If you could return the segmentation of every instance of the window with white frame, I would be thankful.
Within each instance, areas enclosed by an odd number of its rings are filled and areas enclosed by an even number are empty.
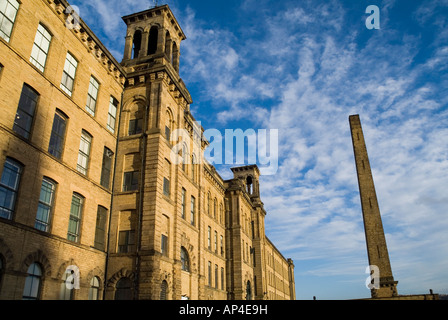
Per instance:
[[[184,220],[186,217],[186,191],[183,187],[182,189],[181,200],[181,215]]]
[[[45,68],[48,53],[52,37],[45,27],[41,24],[39,24],[36,34],[33,47],[31,53],[30,62],[35,66],[43,73]]]
[[[3,170],[0,181],[0,217],[5,219],[12,220],[15,209],[17,198],[20,181],[23,170],[23,166],[19,163],[13,159],[7,158],[4,165]]]
[[[68,228],[67,239],[74,242],[79,242],[82,213],[84,201],[84,197],[78,194],[74,193],[72,197],[72,200],[69,220],[69,224]]]
[[[91,144],[92,140],[92,136],[85,131],[83,129],[81,136],[80,146],[79,150],[77,166],[77,170],[81,173],[87,176],[87,172],[89,160]]]
[[[86,110],[93,116],[95,116],[95,112],[96,108],[98,94],[99,88],[99,84],[97,80],[92,76],[91,75],[90,82],[88,92],[87,102],[86,103]]]
[[[59,159],[61,159],[64,146],[65,135],[67,124],[67,117],[60,110],[56,110],[53,123],[48,151],[50,154]]]
[[[74,85],[74,81],[78,64],[77,60],[69,53],[67,53],[61,84],[60,86],[62,90],[70,96],[72,96],[72,93]]]
[[[13,27],[20,4],[17,0],[0,0],[0,36],[9,43],[10,39]]]
[[[195,197],[192,196],[191,199],[191,225],[195,226]]]
[[[115,133],[116,119],[117,110],[118,104],[119,103],[112,95],[110,98],[109,110],[108,114],[107,127],[110,132]]]
[[[56,187],[55,188],[55,183],[47,178],[44,178],[42,182],[37,213],[36,215],[35,226],[36,229],[46,232],[49,232],[54,195]]]

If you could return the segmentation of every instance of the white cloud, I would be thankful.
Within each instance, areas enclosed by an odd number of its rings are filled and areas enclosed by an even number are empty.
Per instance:
[[[235,120],[261,127],[279,129],[280,164],[277,175],[261,177],[262,199],[268,212],[266,226],[268,235],[284,254],[293,258],[298,272],[312,276],[335,275],[351,275],[353,279],[365,279],[364,271],[367,264],[361,212],[348,119],[349,114],[360,113],[370,158],[394,272],[400,288],[417,293],[431,285],[434,290],[448,288],[448,281],[444,271],[448,258],[447,220],[445,216],[448,203],[446,192],[448,177],[448,118],[446,88],[448,81],[446,74],[448,52],[446,44],[448,33],[437,27],[432,44],[424,48],[422,38],[392,29],[392,8],[399,9],[399,1],[388,1],[382,9],[384,26],[380,32],[364,34],[362,30],[345,26],[347,14],[340,2],[332,1],[314,5],[314,1],[299,3],[288,2],[287,9],[271,12],[267,1],[246,0],[241,8],[246,11],[258,9],[251,22],[257,27],[243,26],[238,30],[209,26],[190,8],[177,17],[188,38],[182,45],[181,73],[187,86],[197,88],[196,104],[191,107],[198,112],[197,118],[215,116],[214,123],[232,127]],[[424,1],[413,17],[422,25],[429,26],[434,15],[439,25],[443,18],[427,8],[446,6],[447,1]],[[101,11],[105,2],[101,0],[96,9],[105,25],[110,13],[123,12],[125,6],[117,1],[108,1],[108,7]],[[127,14],[140,7],[137,2],[127,0]],[[117,26],[113,23],[104,27],[106,33],[115,33]],[[232,177],[227,165],[220,171],[226,179]],[[300,265],[314,261],[313,269],[302,270]]]

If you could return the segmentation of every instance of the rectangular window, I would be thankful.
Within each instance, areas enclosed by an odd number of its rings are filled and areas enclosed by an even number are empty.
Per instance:
[[[191,225],[195,225],[195,199],[192,195],[191,200]]]
[[[255,239],[255,228],[254,221],[251,221],[251,226],[252,238]]]
[[[10,220],[12,219],[15,207],[20,180],[23,169],[23,166],[11,159],[7,158],[3,168],[3,170],[0,182],[0,217]]]
[[[221,234],[220,238],[221,252],[221,256],[225,255],[224,254],[224,248],[223,237]]]
[[[50,34],[46,29],[46,28],[39,24],[36,34],[32,51],[30,59],[30,62],[35,66],[42,72],[44,72],[45,67],[49,48],[52,38]]]
[[[54,118],[52,130],[50,140],[48,152],[56,158],[61,159],[62,154],[64,145],[67,118],[60,112],[56,111]]]
[[[119,234],[118,249],[118,253],[130,253],[135,251],[135,231],[133,230],[128,230],[126,231],[120,231]]]
[[[182,194],[181,207],[182,205],[181,211],[181,215],[184,220],[186,217],[186,205],[185,201],[186,195],[186,190],[182,188]]]
[[[252,264],[255,268],[256,265],[255,248],[250,247],[252,248],[250,248],[251,258]]]
[[[140,119],[133,119],[129,121],[129,135],[134,135],[142,133],[142,127],[143,119],[139,118]]]
[[[170,128],[167,126],[165,126],[165,136],[168,142],[170,142],[170,138],[171,132]]]
[[[211,288],[212,284],[212,264],[209,260],[208,265],[208,284]]]
[[[107,216],[107,209],[101,206],[98,206],[95,234],[94,247],[99,250],[104,251],[105,249],[106,230]]]
[[[112,151],[106,147],[104,147],[103,160],[102,165],[101,178],[100,183],[104,188],[109,189],[110,189],[110,181],[112,165],[113,157],[114,155]]]
[[[217,241],[218,237],[217,232],[216,230],[214,233],[214,239],[215,253],[218,253],[218,239]]]
[[[92,136],[83,130],[81,135],[81,139],[78,157],[77,168],[77,170],[81,173],[85,175],[87,175],[87,171],[89,160],[91,144],[92,140]]]
[[[224,269],[225,268],[221,267],[221,290],[224,290],[225,284],[225,278]]]
[[[168,256],[168,237],[166,235],[162,234],[161,239],[161,252],[163,256]]]
[[[38,207],[35,224],[35,228],[45,232],[49,232],[50,222],[55,190],[55,184],[51,181],[44,178],[42,182],[39,201]]]
[[[169,196],[170,196],[170,181],[166,178],[164,178],[163,189],[163,191],[164,195]]]
[[[208,249],[211,250],[211,228],[209,225],[208,230]]]
[[[124,175],[123,187],[123,191],[137,191],[139,187],[139,176],[140,172],[138,171],[134,171],[130,172],[125,172]]]
[[[90,82],[88,92],[86,107],[86,110],[93,116],[95,116],[95,113],[97,100],[99,88],[99,84],[97,80],[92,76],[91,75]]]
[[[9,42],[13,27],[19,7],[19,2],[15,0],[0,0],[0,36],[8,42]]]
[[[215,264],[215,288],[218,289],[219,278],[218,275],[218,265]]]
[[[81,218],[83,205],[84,203],[84,199],[81,195],[73,194],[72,199],[70,214],[68,231],[67,238],[69,240],[75,242],[79,242],[80,230]]]
[[[69,53],[67,53],[61,84],[60,86],[62,90],[70,96],[72,95],[73,88],[74,82],[75,77],[78,64],[77,60]]]
[[[36,108],[39,96],[39,94],[28,85],[24,84],[22,90],[16,115],[15,121],[13,126],[13,130],[19,134],[24,138],[29,139],[31,133],[31,129]]]
[[[112,96],[110,98],[109,110],[108,114],[107,127],[112,133],[115,133],[116,119],[117,109],[118,105],[118,101]]]

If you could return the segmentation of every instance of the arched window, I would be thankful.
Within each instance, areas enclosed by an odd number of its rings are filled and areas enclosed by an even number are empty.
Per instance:
[[[173,118],[171,111],[168,108],[165,117],[165,136],[168,142],[170,142],[171,138],[171,137]]]
[[[70,274],[66,272],[63,277],[60,289],[60,300],[73,300],[74,294],[74,288],[69,286],[67,283],[67,278],[69,275]],[[72,280],[72,286],[74,283],[74,277]]]
[[[55,191],[56,187],[56,183],[48,178],[44,178],[42,182],[37,213],[36,215],[35,226],[36,229],[46,232],[49,232],[54,196]]]
[[[249,176],[246,178],[247,192],[250,194],[254,193],[253,192],[253,180],[251,176]]]
[[[166,58],[167,58],[169,62],[171,62],[172,52],[172,40],[169,32],[167,30],[165,37],[165,52]]]
[[[89,165],[90,155],[93,136],[84,130],[82,130],[78,155],[77,170],[84,175],[87,175],[87,173]]]
[[[133,59],[134,59],[138,58],[141,49],[142,37],[142,32],[139,30],[138,30],[134,33],[133,44],[133,54],[134,52]]]
[[[183,247],[181,247],[181,260],[182,270],[185,271],[190,272],[190,265],[189,256],[187,250]]]
[[[179,64],[178,66],[179,58],[179,49],[176,43],[177,42],[173,42],[172,55],[171,59],[171,63],[173,67],[176,71],[179,71]]]
[[[93,277],[90,283],[89,296],[89,300],[98,300],[99,298],[100,282],[99,278],[95,276],[96,277]]]
[[[68,225],[67,239],[74,242],[79,242],[80,236],[82,215],[85,198],[79,194],[74,192],[72,196],[72,200],[70,212],[69,227]]]
[[[23,169],[22,165],[16,161],[10,158],[7,158],[4,164],[2,175],[0,181],[0,217],[5,219],[12,220],[15,209],[21,177]]]
[[[27,271],[27,277],[25,281],[25,285],[23,295],[23,300],[38,300],[40,295],[41,289],[42,273],[43,275],[41,266],[37,263],[32,263],[29,267]]]
[[[30,61],[35,66],[42,72],[44,72],[44,70],[51,41],[52,40],[52,36],[44,25],[39,24],[36,34],[32,51]]]
[[[222,225],[224,223],[223,218],[224,217],[223,212],[223,207],[222,203],[220,203],[219,208],[219,221]]]
[[[128,135],[130,136],[140,134],[144,131],[143,125],[143,119],[144,107],[142,103],[136,102],[135,101],[129,110],[130,116],[129,115],[128,130]]]
[[[130,278],[124,277],[119,280],[116,285],[115,298],[115,300],[132,300],[133,298],[132,282]]]
[[[30,138],[33,121],[39,98],[40,94],[30,86],[24,83],[22,90],[21,96],[19,102],[13,127],[14,131],[26,139]]]
[[[160,300],[167,300],[167,297],[168,285],[167,281],[163,280],[161,284]]]
[[[157,52],[158,36],[158,28],[154,26],[152,27],[151,28],[149,33],[148,46],[148,55],[151,55],[156,53]]]

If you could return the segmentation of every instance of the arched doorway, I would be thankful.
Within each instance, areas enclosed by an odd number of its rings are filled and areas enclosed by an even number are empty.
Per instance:
[[[115,300],[132,300],[133,298],[133,287],[132,280],[126,277],[124,277],[119,280],[116,285],[115,298]]]

